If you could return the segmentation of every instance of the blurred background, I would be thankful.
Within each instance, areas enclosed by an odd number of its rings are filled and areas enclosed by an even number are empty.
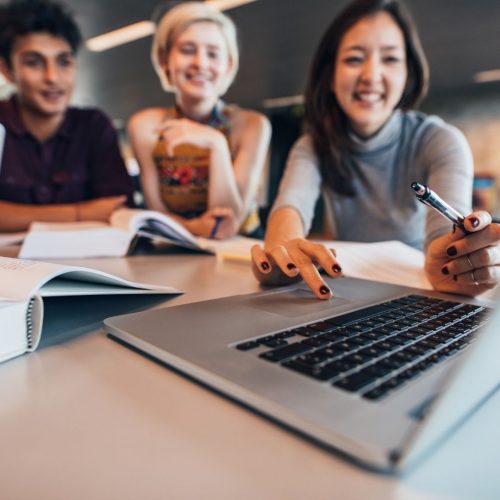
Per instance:
[[[407,5],[415,17],[429,62],[431,73],[430,94],[422,106],[423,111],[437,114],[460,128],[466,135],[472,147],[476,166],[476,204],[487,208],[499,215],[498,191],[500,172],[500,0],[406,0]],[[300,132],[302,109],[300,104],[311,57],[322,34],[331,20],[348,1],[344,0],[254,0],[225,10],[238,26],[241,50],[241,70],[224,100],[263,111],[273,123],[273,137],[268,172],[262,190],[262,205],[267,205],[273,198],[289,147]],[[120,131],[125,155],[132,171],[135,167],[129,151],[125,130],[127,119],[136,111],[147,106],[170,105],[174,97],[163,92],[150,63],[151,35],[97,53],[83,46],[79,56],[80,72],[75,104],[99,106],[109,114]],[[151,21],[158,11],[159,0],[67,0],[87,39],[142,21]],[[238,3],[233,0],[216,0],[222,9]],[[9,88],[0,81],[0,95],[7,93]],[[159,2],[164,6],[180,2]]]

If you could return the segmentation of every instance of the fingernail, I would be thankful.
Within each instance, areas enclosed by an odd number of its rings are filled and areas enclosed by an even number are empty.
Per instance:
[[[444,266],[441,270],[442,273],[446,275],[449,275],[449,271],[447,267],[448,266]]]
[[[474,216],[475,217],[469,217],[468,219],[471,225],[475,228],[479,226],[480,222],[478,218]]]
[[[456,232],[457,228],[456,224],[453,224],[453,226],[452,233],[454,234]]]
[[[341,273],[342,271],[342,269],[338,264],[334,264],[332,267],[333,271],[337,273]]]
[[[458,281],[458,276],[456,275],[454,275],[453,278],[454,281]]]
[[[326,295],[330,293],[330,289],[326,286],[322,285],[319,290],[321,295]]]
[[[293,263],[288,263],[287,265],[287,269],[290,270],[294,270],[296,269],[296,265]]]
[[[261,264],[261,268],[265,271],[269,270],[270,269],[270,265],[266,262],[262,262]]]
[[[457,251],[455,247],[453,246],[451,247],[449,247],[446,252],[449,256],[453,256],[457,255]]]

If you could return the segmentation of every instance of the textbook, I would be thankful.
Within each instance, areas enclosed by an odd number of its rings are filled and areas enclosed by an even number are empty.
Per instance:
[[[213,253],[207,240],[195,237],[179,223],[166,214],[155,211],[136,209],[122,208],[114,211],[108,224],[101,222],[51,223],[36,222],[32,223],[19,253],[19,258],[34,259],[59,258],[114,257],[124,256],[132,252],[138,237],[144,237],[156,242],[164,242],[202,253]]]
[[[152,294],[158,303],[160,295],[173,295],[183,293],[172,287],[151,285],[129,281],[113,275],[89,268],[62,265],[4,257],[0,257],[0,362],[36,349],[43,333],[61,332],[70,330],[74,332],[90,324],[95,328],[100,325],[100,321],[118,309],[129,309],[150,305]],[[149,295],[150,299],[133,302],[125,299],[139,295]],[[117,299],[114,303],[112,297]]]

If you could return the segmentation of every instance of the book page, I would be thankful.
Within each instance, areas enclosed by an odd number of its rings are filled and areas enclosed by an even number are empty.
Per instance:
[[[17,245],[22,243],[27,233],[25,232],[17,232],[13,233],[0,233],[0,246],[2,246]]]
[[[433,289],[424,272],[424,253],[399,241],[388,241],[372,243],[343,242],[337,241],[331,242],[322,240],[322,243],[335,250],[344,275],[352,277],[359,278],[424,289]]]
[[[16,300],[24,301],[28,300],[45,281],[56,275],[60,266],[54,264],[43,262],[26,261],[7,257],[0,257],[0,296]]]
[[[121,279],[110,275],[100,274],[90,274],[86,272],[78,271],[70,271],[47,282],[40,288],[39,293],[41,297],[56,297],[90,295],[120,295],[139,294],[143,293],[148,294],[154,293],[163,294],[178,294],[182,292],[172,287],[133,282]]]
[[[127,252],[134,234],[121,229],[111,227],[103,222],[41,223],[32,223],[19,254],[19,258],[32,259],[82,258],[97,257],[124,256]]]
[[[75,295],[95,294],[98,287],[102,285],[106,286],[105,294],[118,293],[123,293],[120,288],[128,288],[132,290],[143,290],[161,293],[182,293],[171,287],[134,282],[106,273],[94,269],[72,266],[66,266],[43,262],[30,261],[4,257],[0,257],[0,297],[4,296],[17,300],[26,300],[38,292],[42,296],[52,296]],[[93,283],[92,293],[85,283]],[[57,277],[59,278],[52,284],[52,280]],[[58,281],[65,282],[58,285]]]
[[[206,250],[188,230],[174,219],[159,211],[122,208],[115,211],[110,218],[110,224],[114,227],[123,229],[127,228],[132,233],[148,237],[154,240],[163,240],[176,245],[194,250]]]

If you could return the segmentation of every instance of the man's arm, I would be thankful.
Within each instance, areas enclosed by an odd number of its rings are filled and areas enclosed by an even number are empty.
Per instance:
[[[125,203],[126,197],[122,195],[118,196],[98,198],[98,199],[69,204],[35,205],[14,203],[0,200],[0,232],[9,232],[24,231],[28,229],[31,222],[35,221],[46,222],[57,222],[98,221],[107,222],[113,211]]]

